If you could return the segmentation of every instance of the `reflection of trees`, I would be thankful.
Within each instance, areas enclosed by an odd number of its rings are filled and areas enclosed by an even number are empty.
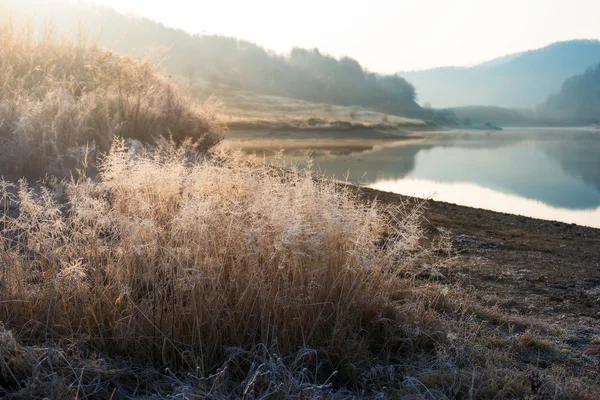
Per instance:
[[[588,185],[592,186],[600,192],[600,134],[594,133],[583,133],[579,134],[571,134],[566,140],[556,141],[552,141],[542,142],[540,147],[552,158],[556,160],[567,174],[581,180]]]
[[[350,181],[355,182],[360,181],[364,184],[369,184],[381,179],[401,179],[414,170],[416,157],[419,152],[430,149],[452,147],[476,149],[488,149],[508,146],[522,139],[518,136],[495,134],[495,136],[485,136],[479,133],[452,133],[450,134],[441,134],[432,140],[425,140],[417,143],[413,142],[392,147],[385,147],[371,151],[346,155],[338,157],[316,158],[317,163],[329,176],[344,177],[348,174]]]
[[[486,136],[478,134],[455,134],[441,135],[434,140],[427,140],[374,151],[337,157],[316,157],[317,164],[330,176],[334,175],[339,179],[348,175],[350,181],[369,184],[381,179],[397,180],[410,175],[417,178],[445,182],[471,182],[484,187],[540,201],[552,206],[573,209],[596,208],[600,203],[600,135],[559,131],[529,131],[516,133],[501,132]],[[420,152],[423,159],[416,169],[416,159]],[[517,144],[523,140],[530,140],[529,144]],[[448,152],[439,150],[447,148]]]
[[[415,157],[417,153],[423,149],[433,147],[432,145],[414,144],[409,144],[400,146],[384,148],[367,152],[350,154],[346,156],[340,156],[320,158],[316,156],[316,161],[319,167],[329,176],[334,176],[338,179],[345,178],[347,175],[350,182],[367,184],[375,182],[378,179],[397,179],[405,177],[415,166]]]

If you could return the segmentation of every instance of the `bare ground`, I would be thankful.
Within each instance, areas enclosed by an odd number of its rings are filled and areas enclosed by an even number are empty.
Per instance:
[[[515,321],[522,321],[523,325],[516,324],[514,329],[523,330],[531,323],[547,327],[546,337],[562,351],[553,357],[540,356],[528,362],[542,368],[559,366],[579,376],[585,376],[600,385],[600,229],[489,211],[429,200],[423,216],[428,239],[436,239],[444,230],[450,233],[458,261],[451,270],[442,272],[437,278],[461,286],[470,292],[476,302],[487,308],[497,309]],[[408,200],[409,204],[423,201],[362,187],[362,196],[370,199],[377,198],[383,205]],[[503,324],[490,318],[492,324]]]

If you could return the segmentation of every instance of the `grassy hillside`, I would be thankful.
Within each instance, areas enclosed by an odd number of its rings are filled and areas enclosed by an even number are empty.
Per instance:
[[[188,140],[201,152],[221,140],[225,127],[215,114],[217,103],[210,99],[202,106],[195,103],[174,83],[155,73],[152,65],[113,53],[99,47],[58,40],[52,31],[46,31],[38,40],[29,28],[19,28],[10,24],[0,24],[0,174],[6,177],[26,177],[34,179],[49,174],[66,178],[75,168],[94,169],[96,156],[108,151],[115,136],[137,140],[143,143],[154,143],[157,138],[172,139],[179,143]]]
[[[164,65],[170,73],[184,76],[204,79],[214,84],[223,84],[236,89],[315,102],[349,106],[354,105],[372,108],[381,112],[403,116],[421,117],[421,109],[415,101],[415,89],[409,82],[395,75],[384,75],[368,72],[355,60],[345,57],[337,59],[321,53],[316,49],[295,48],[287,55],[276,54],[250,42],[224,36],[191,35],[181,30],[172,29],[146,19],[122,15],[110,9],[80,3],[74,4],[58,0],[40,3],[34,0],[2,0],[6,8],[13,7],[18,19],[33,18],[36,24],[50,18],[64,30],[76,36],[80,23],[84,25],[88,34],[105,47],[121,53],[142,56],[149,50],[161,47],[170,49]]]
[[[590,40],[576,40],[572,41],[556,43],[543,48],[505,57],[475,66],[465,68],[451,67],[420,71],[406,71],[399,74],[415,85],[418,90],[420,102],[430,102],[435,107],[450,107],[475,105],[496,106],[511,108],[518,107],[532,108],[544,101],[549,94],[558,90],[562,82],[569,77],[582,72],[600,61],[600,41]]]
[[[435,129],[435,124],[426,122],[421,119],[403,117],[384,113],[358,106],[343,106],[312,102],[278,96],[267,95],[241,90],[237,90],[225,85],[212,85],[204,81],[195,81],[191,86],[191,92],[194,98],[198,99],[202,102],[207,101],[213,96],[218,97],[224,105],[220,112],[223,118],[228,121],[228,127],[232,132],[254,130],[293,130],[306,131],[317,130],[323,133],[334,130],[340,131],[364,128],[365,131],[370,128],[385,130],[416,130]],[[189,86],[185,79],[181,82]]]

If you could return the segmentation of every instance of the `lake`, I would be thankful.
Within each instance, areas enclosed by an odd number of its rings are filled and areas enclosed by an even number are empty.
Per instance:
[[[582,129],[531,129],[527,128],[489,132],[453,131],[428,135],[423,139],[412,139],[366,150],[336,154],[329,152],[318,152],[313,155],[316,164],[328,176],[381,190],[503,212],[600,228],[600,132]]]

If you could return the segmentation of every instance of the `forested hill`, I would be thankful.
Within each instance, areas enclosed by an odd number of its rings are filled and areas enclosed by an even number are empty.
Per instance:
[[[418,88],[420,102],[428,102],[435,107],[450,107],[480,105],[507,107],[534,107],[543,102],[549,94],[559,90],[562,82],[571,76],[582,73],[588,68],[600,62],[600,40],[574,40],[555,43],[540,49],[510,55],[468,68],[449,67],[420,71],[399,73]]]
[[[35,13],[37,22],[52,19],[61,31],[75,34],[82,23],[89,37],[96,38],[101,45],[118,52],[140,56],[145,55],[149,49],[162,46],[170,49],[164,65],[170,73],[249,91],[340,105],[360,105],[399,115],[414,115],[422,110],[415,101],[415,88],[405,80],[395,75],[382,75],[366,71],[357,61],[346,57],[339,59],[323,54],[315,49],[308,50],[297,48],[287,55],[276,54],[250,42],[228,37],[209,35],[191,35],[181,30],[172,29],[147,19],[120,14],[111,9],[82,3],[73,4],[56,0],[42,3],[32,0],[0,0],[3,10],[12,7],[18,20]]]
[[[546,102],[538,107],[538,115],[548,118],[568,120],[574,123],[600,123],[600,64],[598,64],[588,69],[582,74],[576,75],[564,81],[561,88],[558,92],[548,96]]]

